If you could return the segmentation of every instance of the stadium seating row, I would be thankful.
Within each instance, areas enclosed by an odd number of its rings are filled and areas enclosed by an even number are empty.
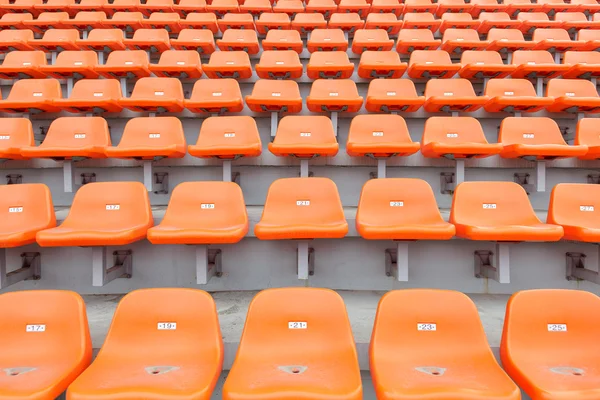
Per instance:
[[[597,365],[595,339],[600,332],[593,321],[600,316],[600,298],[590,293],[572,290],[530,290],[515,293],[507,304],[501,346],[501,357],[506,372],[498,365],[488,344],[475,304],[461,292],[423,289],[390,291],[380,299],[370,344],[370,369],[378,400],[417,398],[421,399],[456,398],[517,400],[521,398],[517,384],[533,399],[564,400],[597,398]],[[0,298],[0,364],[5,374],[0,375],[0,397],[43,399],[57,397],[66,390],[68,400],[133,398],[210,399],[221,372],[224,354],[215,302],[207,292],[193,289],[142,289],[127,294],[119,303],[106,339],[95,361],[91,364],[92,348],[84,301],[77,293],[64,291],[27,291],[2,294]],[[351,328],[342,298],[332,290],[313,288],[267,289],[256,295],[250,305],[235,361],[223,387],[223,400],[260,399],[362,399],[362,385],[356,350]]]

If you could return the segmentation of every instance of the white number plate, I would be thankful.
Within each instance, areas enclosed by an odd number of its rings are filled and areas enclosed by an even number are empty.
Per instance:
[[[0,140],[9,140],[10,138],[10,136],[8,135],[0,135]]]
[[[215,208],[215,204],[213,203],[202,203],[201,205],[201,209],[213,209]]]
[[[458,133],[447,133],[447,138],[458,138]]]
[[[484,203],[483,205],[483,209],[496,209],[497,207],[498,206],[494,203]]]
[[[374,137],[380,137],[384,136],[384,132],[382,131],[373,131],[372,134]]]
[[[31,325],[26,325],[26,332],[45,332],[46,328],[46,325],[44,324],[33,324]]]
[[[307,322],[289,322],[288,324],[288,328],[291,329],[307,329]]]
[[[9,213],[22,213],[23,211],[23,207],[9,207]]]
[[[404,204],[403,201],[390,201],[390,207],[403,207]]]
[[[157,325],[157,329],[160,330],[176,330],[177,328],[177,323],[175,322],[159,322]]]
[[[84,139],[86,138],[86,134],[81,133],[79,134],[74,134],[74,138],[77,139]]]
[[[303,137],[309,137],[311,136],[311,132],[300,132],[300,136]]]
[[[150,133],[149,136],[150,139],[157,139],[161,137],[160,133]]]
[[[524,133],[523,136],[524,139],[532,139],[534,138],[534,134],[530,133]]]
[[[547,327],[549,332],[567,332],[567,325],[565,324],[548,324]]]
[[[224,136],[226,138],[231,138],[235,137],[235,133],[225,133]]]
[[[580,206],[580,211],[587,212],[593,212],[594,210],[594,206],[582,206],[584,205]]]
[[[417,330],[420,331],[436,331],[437,329],[437,325],[434,323],[418,323],[417,326]]]
[[[310,206],[310,200],[297,200],[296,205],[299,206]]]
[[[107,204],[106,206],[106,210],[120,210],[120,205],[118,204]]]

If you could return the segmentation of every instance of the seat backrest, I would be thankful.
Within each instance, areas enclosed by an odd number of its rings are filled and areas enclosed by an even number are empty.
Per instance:
[[[58,54],[56,61],[53,65],[59,66],[63,67],[70,66],[76,67],[84,65],[95,66],[98,64],[98,59],[96,51],[81,51],[77,50],[75,51],[64,51]]]
[[[228,29],[223,33],[222,40],[225,42],[238,42],[242,43],[251,42],[258,42],[256,31],[247,29]]]
[[[348,55],[345,51],[318,51],[311,54],[309,64],[318,65],[346,65],[350,63]]]
[[[580,29],[578,35],[578,40],[581,41],[589,41],[600,40],[600,30],[592,29]],[[2,32],[0,32],[1,36]]]
[[[230,99],[232,97],[236,97],[242,99],[241,89],[237,80],[229,78],[219,79],[197,80],[192,89],[192,93],[189,101],[198,101],[200,100],[205,101],[211,99],[218,100],[224,98]]]
[[[290,115],[282,118],[279,122],[275,140],[288,144],[292,144],[307,145],[313,143],[336,143],[335,135],[331,121],[328,117],[322,116],[298,116]]]
[[[61,117],[52,121],[50,125],[45,138],[40,147],[80,148],[88,146],[111,146],[111,139],[108,125],[105,119],[101,117],[88,117],[84,118],[76,117]],[[85,80],[79,81],[84,82]]]
[[[30,120],[26,118],[4,118],[0,127],[0,149],[17,148],[25,147],[34,145],[34,137],[32,125]]]
[[[546,97],[599,97],[596,87],[591,81],[583,79],[550,79],[546,89]]]
[[[36,66],[47,65],[46,55],[43,51],[39,51],[11,51],[6,54],[3,63],[2,61],[2,66],[19,67]]]
[[[593,118],[584,118],[579,121],[577,125],[576,136],[574,142],[575,145],[600,146],[600,124]]]
[[[206,42],[212,43],[214,46],[214,37],[211,31],[207,29],[193,29],[185,28],[187,29],[182,29],[178,35],[177,40],[182,41],[193,41],[201,43]]]
[[[130,22],[128,21],[142,20],[144,15],[140,12],[134,12],[118,11],[120,12],[115,12],[110,20],[114,22],[119,21],[125,21]],[[121,0],[115,0],[114,4]]]
[[[518,29],[507,29],[493,28],[488,32],[487,41],[489,42],[506,40],[511,41],[525,41],[524,36],[522,32]]]
[[[135,65],[149,65],[148,57],[147,53],[142,50],[134,50],[130,51],[122,50],[117,50],[109,53],[105,66],[120,66]]]
[[[352,99],[359,97],[358,90],[355,82],[350,79],[337,79],[333,80],[327,79],[317,79],[312,84],[310,92],[310,96],[321,97],[329,97],[333,96],[332,93],[337,93],[337,97],[341,99],[343,98]]]
[[[537,96],[534,86],[528,79],[490,79],[487,84],[485,90],[485,95],[490,97],[509,96],[529,96],[533,97]]]
[[[173,98],[183,100],[184,96],[183,92],[183,88],[180,80],[176,78],[166,78],[162,77],[158,78],[154,77],[145,77],[138,80],[135,85],[130,98],[148,99]]]
[[[44,41],[53,41],[51,42],[60,41],[68,41],[73,43],[80,38],[78,29],[50,29],[45,31],[41,40]]]
[[[124,39],[124,35],[123,30],[114,28],[108,29],[102,28],[104,29],[93,29],[89,32],[87,40],[90,41],[99,41],[111,38],[122,41]],[[109,54],[107,62],[111,57],[111,55],[118,51],[114,51]]]
[[[167,22],[178,23],[180,19],[180,17],[178,13],[172,12],[154,12],[149,15],[148,21],[152,21],[156,20],[160,22]],[[162,36],[162,31],[161,34]]]
[[[68,20],[70,15],[66,12],[42,12],[42,14],[41,12],[36,20],[38,22],[51,21],[55,21]]]
[[[8,101],[25,101],[38,102],[50,99],[58,99],[62,98],[62,92],[59,81],[55,79],[22,79],[15,82],[12,87],[7,98]]]
[[[549,18],[547,14],[543,12],[519,12],[517,15],[517,20],[522,21],[549,21]]]
[[[545,117],[532,117],[525,120],[518,117],[508,117],[502,120],[498,136],[498,142],[505,145],[518,144],[549,144],[566,145],[565,141],[558,125],[553,119]]]
[[[106,19],[106,13],[103,11],[79,11],[72,20],[73,21],[90,21],[90,20],[94,21],[96,20],[101,21]]]
[[[479,21],[510,21],[511,19],[507,12],[481,12],[479,16]]]
[[[434,15],[432,13],[428,12],[416,12],[414,13],[406,13],[404,16],[404,21],[407,22],[415,22],[434,21],[435,19]],[[414,3],[417,0],[406,0],[405,3],[406,4]],[[426,2],[431,4],[430,0],[426,0]]]
[[[425,145],[431,142],[460,144],[458,143],[472,143],[489,144],[485,137],[483,129],[480,123],[476,118],[470,117],[430,117],[426,121],[423,132],[422,143]]]
[[[429,29],[401,29],[398,35],[398,41],[411,41],[413,40],[417,41],[433,41],[434,37],[433,32]]]
[[[555,15],[555,21],[572,22],[585,22],[588,20],[583,12],[557,12]]]
[[[480,41],[478,32],[474,29],[448,28],[450,29],[446,29],[443,35],[442,42],[453,40],[458,41],[464,40],[465,41],[478,42]]]
[[[0,31],[0,43],[6,42],[11,43],[15,41],[21,41],[26,42],[34,40],[34,34],[32,30],[26,29],[22,29],[16,30],[8,29]]]
[[[494,51],[481,51],[467,50],[462,53],[461,60],[462,65],[474,64],[481,65],[497,65],[504,64],[501,56],[498,52]]]
[[[462,97],[472,97],[476,95],[472,85],[470,81],[462,78],[456,79],[431,79],[427,81],[425,92],[425,97],[428,98],[436,96],[445,97],[443,96]]]
[[[473,19],[471,15],[467,13],[466,13],[445,12],[447,13],[442,14],[441,20],[444,21],[454,22],[455,21],[472,21]]]
[[[407,124],[404,118],[398,115],[390,114],[362,114],[354,117],[351,122],[348,134],[348,142],[357,142],[362,143],[366,142],[403,143],[408,143],[412,142]]]
[[[169,41],[169,32],[165,29],[162,28],[158,29],[137,29],[134,33],[132,41],[138,40],[143,41]]]
[[[170,116],[162,116],[160,117],[140,117],[129,119],[126,124],[120,141],[118,147],[132,148],[141,147],[154,147],[169,146],[177,144],[186,145],[183,127],[181,122],[178,118]]]
[[[266,67],[275,67],[281,65],[291,66],[296,65],[301,65],[300,59],[298,53],[293,50],[266,50],[261,53],[259,65]],[[316,54],[321,54],[326,52],[316,52],[311,54],[311,59]],[[280,32],[275,30],[270,31],[271,32]]]
[[[536,42],[549,39],[557,41],[570,41],[571,39],[568,32],[564,29],[556,28],[539,28],[534,30],[532,38],[532,42]]]
[[[555,64],[554,58],[550,52],[543,50],[518,50],[513,53],[512,64],[515,65],[524,65],[547,64]]]
[[[563,60],[563,64],[569,65],[572,64],[580,64],[578,63],[587,64],[600,64],[600,52],[592,51],[567,51],[564,55]]]
[[[440,50],[413,50],[410,56],[409,65],[418,64],[426,64],[443,65],[452,64],[450,56],[446,51]]]
[[[201,126],[198,138],[196,145],[205,148],[217,148],[243,146],[250,144],[261,143],[258,129],[255,119],[249,116],[220,116],[216,117],[210,117],[205,119]]]
[[[297,99],[301,98],[299,86],[297,82],[293,80],[280,80],[260,79],[255,82],[251,97],[255,97],[262,100],[275,102],[280,101],[285,101],[291,99]]]
[[[595,229],[600,228],[600,186],[589,184],[581,184],[561,183],[554,186],[550,197],[550,201],[548,210],[547,223],[568,226],[576,226]]]
[[[3,15],[0,19],[1,21],[8,22],[10,21],[15,22],[19,22],[27,20],[33,20],[33,15],[30,13],[8,13]]]
[[[0,232],[3,234],[17,233],[27,230],[37,230],[48,229],[56,226],[56,219],[51,194],[49,189],[45,184],[34,184],[0,185],[0,219],[2,223],[0,226]],[[0,241],[0,248],[7,246]]]
[[[186,50],[167,50],[161,54],[158,65],[177,66],[181,66],[200,65],[201,63],[200,57],[198,51]]]
[[[71,95],[69,98],[70,100],[79,99],[90,101],[105,100],[115,100],[121,98],[121,86],[119,80],[113,79],[83,79],[76,82],[73,87]]]

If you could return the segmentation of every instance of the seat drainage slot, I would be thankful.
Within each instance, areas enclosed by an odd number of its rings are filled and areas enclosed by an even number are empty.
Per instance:
[[[425,367],[415,367],[415,371],[416,370],[423,373],[435,376],[441,376],[445,374],[446,368],[436,367],[431,366],[427,366]]]
[[[550,371],[554,373],[562,375],[566,375],[583,376],[585,372],[583,369],[572,367],[562,366],[560,367],[556,367],[550,368]]]
[[[307,366],[291,365],[289,366],[279,366],[278,369],[284,372],[291,374],[301,374],[305,372],[308,368]]]
[[[7,368],[3,369],[7,376],[17,376],[25,374],[29,372],[31,372],[37,369],[38,368],[32,367],[16,367],[14,368]]]
[[[148,374],[153,375],[160,375],[179,370],[180,368],[181,367],[173,366],[151,366],[149,367],[145,367],[145,370]]]

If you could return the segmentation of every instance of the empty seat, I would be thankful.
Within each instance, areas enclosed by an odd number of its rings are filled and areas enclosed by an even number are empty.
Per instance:
[[[394,45],[394,41],[390,39],[387,32],[382,29],[361,29],[356,32],[353,40],[352,51],[356,54],[361,54],[366,51],[387,51],[392,49]]]
[[[596,78],[600,76],[600,53],[592,51],[569,51],[564,54],[563,63],[568,67],[567,71],[562,74],[563,78],[572,79],[578,78],[583,79]]]
[[[405,16],[408,15],[420,14],[429,13],[433,14],[436,13],[438,5],[434,3],[430,0],[405,0],[405,12],[406,12]]]
[[[329,19],[331,15],[337,11],[338,6],[334,0],[312,0],[307,2],[305,8],[305,13],[318,13],[323,15],[325,19]]]
[[[590,400],[597,398],[599,389],[597,385],[598,375],[596,371],[598,347],[595,342],[599,329],[595,322],[600,312],[600,299],[594,294],[581,290],[562,290],[540,289],[517,292],[508,300],[500,351],[503,366],[506,371],[531,399],[543,398],[547,400],[572,399]]]
[[[148,19],[143,19],[141,22],[143,27],[148,29],[165,30],[170,34],[174,34],[179,33],[182,29],[180,25],[180,17],[178,13],[172,12],[153,12]]]
[[[272,8],[274,12],[286,13],[290,18],[294,18],[297,14],[304,13],[305,9],[303,1],[299,0],[286,0],[284,1],[280,1],[274,4]]]
[[[0,67],[0,79],[12,79],[35,78],[43,78],[47,75],[41,70],[41,67],[47,65],[46,54],[40,51],[13,51],[7,53]]]
[[[76,79],[90,78],[91,79],[98,78],[99,74],[95,70],[98,64],[98,57],[95,51],[66,51],[59,53],[54,64],[52,65],[45,65],[40,68],[48,77],[59,79],[73,78]]]
[[[371,7],[369,15],[374,14],[386,14],[391,13],[398,17],[403,13],[404,9],[404,4],[399,2],[399,0],[373,0],[371,3]]]
[[[482,12],[479,16],[480,25],[477,29],[480,34],[487,34],[490,30],[494,28],[499,29],[511,29],[513,28],[518,29],[522,23],[520,21],[512,20],[508,14],[504,12]]]
[[[103,6],[103,10],[108,14],[106,15],[111,15],[115,14],[119,12],[141,12],[143,8],[141,4],[140,0],[115,0],[111,3],[108,3]]]
[[[195,29],[208,29],[214,34],[218,33],[218,28],[216,15],[213,13],[196,12],[192,12],[187,15],[185,20],[180,20],[180,24],[182,28]]]
[[[5,13],[29,13],[37,15],[34,8],[35,5],[40,5],[44,2],[41,0],[17,0],[7,4],[7,3],[0,5],[0,12]]]
[[[532,83],[525,79],[491,79],[486,86],[484,94],[489,97],[489,101],[483,106],[487,112],[536,112],[545,108],[553,103],[553,99],[545,97],[538,97]]]
[[[215,51],[216,47],[213,34],[209,29],[182,29],[177,38],[178,39],[171,39],[170,43],[173,48],[177,50],[191,50],[196,51],[201,54],[211,54]]]
[[[558,241],[563,235],[563,230],[560,226],[542,223],[536,215],[528,198],[525,189],[515,182],[463,182],[456,187],[453,199],[449,222],[456,226],[456,236],[472,240],[517,242],[522,241]]]
[[[358,70],[358,76],[363,79],[382,78],[401,78],[403,75],[407,68],[407,63],[400,62],[400,58],[398,53],[394,51],[366,51],[362,53],[359,63]]]
[[[257,35],[254,30],[228,29],[223,34],[222,39],[217,39],[217,45],[221,51],[243,51],[249,54],[256,54],[260,51]]]
[[[522,22],[519,28],[524,34],[532,34],[536,29],[549,28],[560,28],[562,24],[560,21],[551,21],[546,13],[542,12],[522,12],[517,15],[517,20]]]
[[[583,50],[592,51],[596,50],[600,48],[600,30],[590,29],[581,29],[577,35],[579,41],[585,42],[585,45],[578,50]],[[0,31],[0,36],[2,33]]]
[[[380,13],[372,12],[367,15],[365,22],[365,29],[382,29],[386,31],[388,35],[393,36],[397,35],[400,31],[404,21],[398,19],[397,15],[391,12],[387,13]],[[397,2],[399,0],[380,0],[383,1]]]
[[[514,17],[520,13],[526,13],[530,12],[541,11],[542,7],[542,4],[534,3],[530,0],[505,0],[504,3],[506,6],[506,12],[510,15]]]
[[[444,34],[448,29],[471,29],[478,30],[479,24],[480,26],[480,21],[474,19],[470,14],[466,13],[447,13],[442,15],[441,19],[441,23],[439,29],[440,33]]]
[[[75,29],[52,29],[45,31],[41,39],[28,40],[28,44],[37,50],[48,52],[58,52],[66,50],[78,50],[77,40],[79,39],[79,32]]]
[[[0,189],[0,200],[2,223],[0,227],[0,249],[11,248],[27,245],[35,242],[37,232],[57,226],[50,190],[45,184],[34,184],[2,185]],[[6,369],[7,374],[3,377],[0,394],[7,397],[17,396],[18,391],[22,395],[29,390],[32,390],[33,382],[39,385],[44,383],[41,376],[37,378],[42,381],[36,381],[32,375],[27,385],[20,385],[16,382],[10,380],[11,375],[8,370],[15,368],[23,367],[22,360],[17,359],[9,361],[4,357],[10,357],[11,353],[4,349],[0,361]],[[0,295],[0,314],[6,322],[5,310],[1,305],[4,297]],[[3,329],[3,343],[7,338],[7,331]],[[58,391],[52,391],[58,395],[65,387]],[[34,398],[43,398],[43,396],[34,396]],[[14,324],[16,321],[7,321]],[[8,330],[8,325],[3,327]],[[21,358],[26,354],[20,354]],[[34,367],[32,372],[38,369]],[[36,367],[41,364],[35,363]]]
[[[600,21],[588,21],[588,20],[584,12],[558,12],[555,17],[555,21],[561,21],[562,23],[561,27],[572,33],[576,32],[581,29],[588,28],[596,28],[600,27]]]
[[[16,113],[58,112],[60,110],[53,104],[53,100],[62,98],[62,93],[59,81],[54,79],[26,79],[16,81],[11,88],[8,97],[4,100],[0,100],[0,110],[5,112]]]
[[[343,31],[340,29],[314,29],[311,34],[307,42],[308,51],[312,53],[318,51],[346,51],[348,47],[348,41],[345,37]]]
[[[594,0],[572,0],[571,3],[572,4],[580,5],[579,6],[582,11],[587,14],[591,13],[595,13],[600,10],[600,5]]]
[[[580,6],[576,4],[567,3],[562,0],[539,0],[537,4],[542,4],[542,12],[546,13],[550,16],[554,15],[561,12],[572,11],[579,10]]]
[[[511,75],[514,78],[520,78],[537,79],[542,78],[549,79],[561,76],[569,67],[566,65],[555,63],[554,58],[550,52],[543,50],[520,50],[513,53],[512,62],[515,68]]]
[[[584,40],[571,40],[568,32],[564,29],[548,28],[550,29],[536,29],[533,33],[532,40],[535,44],[534,49],[541,50],[546,50],[554,52],[565,52],[565,51],[582,49],[588,45]]]
[[[216,16],[221,17],[229,13],[239,13],[239,5],[237,0],[214,0],[209,4],[207,4],[206,9],[207,11],[215,14]]]
[[[265,35],[272,30],[291,30],[291,22],[290,18],[287,14],[283,13],[262,13],[259,18],[256,22],[256,28],[258,33]],[[269,0],[264,0],[269,3]]]
[[[112,18],[106,21],[106,26],[111,27],[115,29],[120,29],[126,32],[134,32],[139,29],[143,27],[141,22],[143,18],[143,14],[140,12],[116,12],[112,17]]]
[[[270,0],[245,0],[243,4],[240,5],[240,11],[243,13],[249,13],[255,17],[260,19],[262,15],[268,15],[272,13],[272,6]],[[287,20],[289,26],[289,16]]]
[[[353,33],[358,30],[363,28],[365,23],[363,19],[361,19],[360,15],[356,13],[335,13],[331,15],[328,25],[328,29],[339,29],[348,34]]]
[[[114,246],[125,245],[145,238],[147,230],[153,225],[153,220],[147,190],[141,182],[93,182],[82,186],[76,193],[69,213],[62,224],[58,227],[38,232],[36,239],[39,245],[43,247],[82,246]],[[111,363],[111,369],[115,367]]]
[[[173,0],[147,0],[142,8],[141,6],[139,11],[142,11],[146,16],[150,16],[154,13],[164,13],[164,14],[173,12],[174,2]]]
[[[306,99],[306,103],[309,110],[313,112],[337,112],[341,111],[350,112],[358,112],[362,106],[363,99],[359,94],[355,82],[349,79],[339,79],[335,80],[321,79],[317,79],[312,84],[309,95]]]
[[[0,135],[0,161],[21,159],[25,158],[21,154],[21,148],[26,147],[34,146],[34,137],[32,125],[30,120],[25,118],[5,118],[1,120],[2,128],[2,135]]]
[[[164,158],[184,158],[186,151],[186,142],[183,127],[181,121],[175,117],[139,117],[128,120],[124,128],[122,137],[118,145],[106,149],[107,156],[113,158],[147,160],[158,160]]]
[[[4,14],[0,19],[0,29],[4,30],[9,29],[15,29],[19,30],[24,29],[29,29],[24,25],[24,21],[31,20],[33,19],[33,15],[29,13],[17,13],[15,14],[12,13],[8,14]]]
[[[266,50],[262,52],[259,63],[255,65],[256,72],[259,78],[268,79],[297,79],[301,77],[303,73],[303,67],[297,52],[292,50]]]
[[[517,400],[521,397],[519,389],[498,364],[490,348],[475,303],[462,293],[454,291],[428,289],[393,290],[382,297],[378,307],[370,346],[371,372],[377,398],[383,400],[418,398],[424,400],[447,398],[481,400],[495,399],[500,400]],[[405,207],[396,207],[400,210]],[[401,194],[407,195],[409,191]]]
[[[22,155],[26,158],[48,158],[56,160],[68,160],[80,158],[106,158],[106,148],[111,145],[111,140],[108,125],[105,119],[98,117],[76,118],[78,117],[62,117],[56,119],[51,123],[43,142],[38,147],[25,147],[21,149]]]
[[[478,51],[468,50],[461,54],[461,62],[462,67],[458,73],[461,78],[470,79],[484,79],[495,78],[499,79],[504,78],[509,75],[515,70],[515,65],[505,65],[499,52],[491,51]]]
[[[596,89],[596,85],[589,81],[581,79],[553,79],[549,81],[546,90],[546,97],[554,98],[554,103],[546,108],[549,112],[593,113],[600,113],[600,98]]]
[[[202,124],[196,144],[187,146],[190,155],[201,158],[210,158],[233,159],[244,157],[256,157],[260,155],[262,151],[262,146],[257,126],[255,121],[252,117],[244,116],[221,116],[217,117],[209,117]]]
[[[428,112],[472,112],[477,110],[483,106],[490,98],[486,96],[477,96],[470,81],[462,78],[449,80],[429,80],[426,85],[425,92],[426,101],[423,108]]]
[[[396,51],[401,54],[410,54],[416,50],[436,50],[441,43],[441,39],[434,39],[433,32],[427,29],[404,29],[399,32],[396,48]]]
[[[191,95],[189,99],[184,100],[185,107],[189,110],[196,113],[213,113],[240,112],[243,108],[243,100],[239,83],[234,79],[211,79],[209,80],[199,80],[194,84]]]
[[[328,156],[332,157],[336,155],[339,148],[330,119],[324,116],[286,116],[279,121],[276,135],[273,141],[268,145],[269,149],[274,155],[283,157],[292,156],[300,158],[313,158],[319,156]]]
[[[82,50],[92,50],[102,52],[107,52],[119,50],[125,50],[126,48],[123,42],[124,40],[124,35],[122,30],[118,29],[93,29],[88,34],[87,39],[80,39],[76,41],[77,46]]]
[[[408,156],[416,153],[419,149],[419,142],[412,142],[406,122],[403,118],[398,115],[358,115],[352,119],[349,130],[346,146],[347,153],[351,156],[366,156],[378,158],[382,157],[403,156]]]
[[[141,50],[134,50],[132,51],[114,51],[109,54],[106,63],[103,65],[98,65],[95,69],[99,74],[107,78],[130,78],[141,78],[150,76],[149,63],[147,53]]]
[[[222,367],[223,357],[223,346],[215,303],[209,294],[201,290],[176,288],[138,289],[123,297],[116,310],[109,330],[101,350],[94,362],[69,388],[67,396],[73,400],[89,399],[97,400],[106,399],[116,396],[123,398],[139,396],[146,398],[167,396],[172,399],[209,399],[216,384]],[[117,216],[121,211],[106,211]]]
[[[598,186],[590,184],[581,184],[561,183],[554,186],[551,195],[548,210],[547,223],[563,226],[564,232],[563,240],[577,241],[581,242],[594,243],[600,242],[600,220],[598,216],[600,194]]]
[[[576,134],[574,142],[575,145],[584,145],[588,147],[588,152],[584,155],[579,157],[580,159],[589,160],[600,159],[600,127],[594,118],[582,118],[577,124]]]
[[[26,29],[30,29],[39,34],[44,32],[48,29],[59,29],[68,28],[62,22],[69,20],[69,16],[67,12],[44,12],[39,15],[37,19],[33,20],[29,20],[23,21],[23,25],[24,25]]]
[[[0,377],[0,396],[7,398],[20,398],[39,399],[59,397],[77,376],[89,366],[92,356],[92,347],[84,301],[77,293],[69,291],[47,290],[29,290],[1,294],[0,299],[0,327],[3,339],[0,348],[0,360],[4,373]],[[29,195],[35,195],[36,191],[27,193],[27,188],[42,187],[44,185],[11,185],[2,187],[2,200],[11,189],[15,193],[22,192],[21,196],[13,197],[11,200],[28,201],[22,212],[3,217],[3,221],[34,216],[30,213],[35,208],[43,209],[42,201],[50,199],[48,190],[38,190],[34,203],[30,202]]]
[[[145,77],[137,81],[129,98],[121,98],[119,102],[121,106],[133,111],[144,112],[142,111],[153,112],[179,112],[183,110],[183,100],[184,98],[182,85],[180,80],[176,78],[163,78]]]
[[[265,399],[271,397],[283,400],[303,398],[308,400],[330,398],[357,400],[362,398],[362,387],[354,340],[343,300],[340,295],[329,289],[311,288],[282,288],[264,290],[256,295],[250,305],[238,352],[232,368],[223,387],[223,400],[248,400]],[[296,178],[315,180],[324,178]],[[304,208],[311,209],[312,205]]]
[[[205,0],[180,0],[179,3],[173,5],[173,10],[178,13],[182,18],[187,17],[188,14],[196,12],[203,13],[206,11],[206,4],[207,4]]]
[[[68,5],[67,9],[71,14],[75,13],[84,12],[94,12],[96,11],[103,12],[104,7],[108,4],[108,0],[82,0],[78,3],[74,2]]]
[[[253,85],[252,93],[245,98],[246,103],[250,109],[255,112],[276,112],[297,113],[302,110],[302,98],[299,88],[298,83],[292,80],[274,80],[260,79]]]
[[[493,28],[488,32],[487,39],[488,46],[487,44],[486,50],[491,51],[496,51],[505,53],[514,51],[531,49],[535,46],[534,42],[525,40],[522,32],[517,29],[507,29]]]
[[[323,79],[335,78],[348,79],[354,74],[354,63],[350,62],[348,55],[345,51],[335,51],[327,52],[319,51],[311,54],[310,59],[307,65],[307,76],[311,79],[325,78]]]
[[[304,46],[298,31],[294,30],[269,30],[266,35],[265,39],[262,40],[263,51],[276,50],[292,50],[300,54],[303,50]],[[290,0],[286,0],[283,2],[292,1]]]
[[[299,13],[295,15],[292,24],[292,29],[296,30],[303,34],[314,31],[316,29],[325,29],[327,26],[327,22],[322,14],[318,13],[310,13]],[[333,3],[333,0],[330,0],[333,4],[335,8],[335,3]]]
[[[488,143],[485,136],[481,123],[476,119],[472,117],[430,117],[426,122],[423,132],[421,152],[424,157],[433,158],[438,158],[443,157],[452,159],[475,158],[483,158],[498,154],[502,151],[503,146],[499,143]]]
[[[247,234],[249,227],[248,218],[241,187],[233,182],[185,182],[176,186],[171,196],[165,215],[160,224],[148,230],[148,240],[153,244],[208,244],[237,243]]]
[[[482,50],[488,45],[487,42],[479,40],[479,35],[475,29],[458,29],[450,28],[445,31],[443,35],[441,49],[450,53],[456,53],[460,54],[465,51],[470,50]]]
[[[370,7],[372,5],[365,0],[340,0],[338,7],[338,13],[354,13],[358,14],[361,18],[366,17],[369,13]]]
[[[473,0],[470,2],[471,6],[470,12],[473,17],[480,17],[482,12],[490,13],[498,13],[506,11],[507,5],[503,3],[499,4],[497,0]]]
[[[124,43],[127,48],[131,50],[143,50],[147,52],[156,52],[161,53],[170,49],[170,43],[169,34],[166,29],[139,29],[134,32],[133,38],[129,39],[128,38],[124,39]]]
[[[150,71],[157,77],[170,77],[182,79],[196,79],[202,76],[201,60],[198,52],[189,50],[168,50],[161,54],[158,64],[150,64],[149,67]]]
[[[568,145],[563,138],[562,133],[557,123],[552,118],[538,117],[527,118],[507,117],[501,123],[498,138],[498,142],[503,145],[503,149],[500,155],[504,158],[524,158],[528,160],[551,160],[559,158],[576,157],[586,154],[587,150],[587,146],[581,145],[578,146]]]
[[[437,32],[441,24],[441,20],[435,18],[433,14],[429,12],[419,12],[417,13],[408,13],[404,15],[402,29],[426,29],[430,30],[434,33]],[[407,0],[405,4],[408,6],[410,0]]]
[[[65,111],[73,113],[91,113],[114,112],[121,112],[123,107],[119,104],[122,96],[120,81],[112,79],[100,80],[85,79],[76,82],[73,87],[71,94],[69,98],[53,100],[53,105]]]
[[[76,14],[74,18],[63,22],[63,26],[75,28],[82,32],[87,31],[94,29],[103,28],[107,18],[105,13],[102,11],[81,11]]]
[[[436,14],[438,17],[442,17],[445,15],[455,13],[467,13],[470,9],[470,5],[463,0],[439,0],[437,9]]]
[[[218,26],[220,31],[224,33],[227,29],[246,29],[254,31],[255,29],[254,16],[249,13],[227,13],[222,18],[217,21]]]
[[[368,112],[414,112],[420,109],[425,101],[425,97],[417,94],[414,83],[409,79],[396,79],[392,80],[380,79],[375,79],[369,84],[365,106]]]
[[[412,79],[431,78],[445,79],[452,78],[461,69],[461,65],[452,63],[450,56],[446,51],[438,50],[416,50],[411,52],[407,73]]]

